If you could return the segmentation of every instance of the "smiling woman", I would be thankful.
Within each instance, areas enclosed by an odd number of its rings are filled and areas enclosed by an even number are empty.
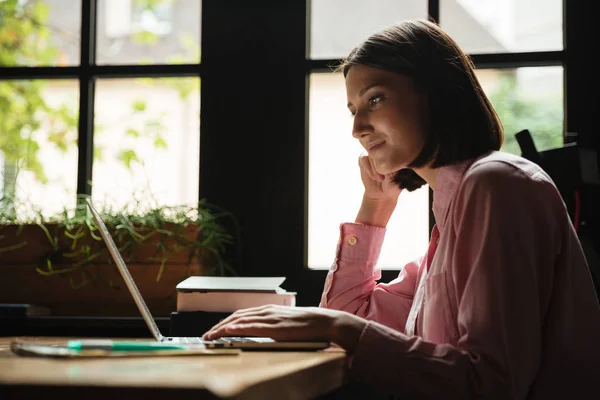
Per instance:
[[[354,117],[352,136],[358,140],[368,153],[369,157],[378,173],[386,175],[410,166],[412,161],[418,156],[424,144],[428,118],[425,93],[419,91],[409,77],[380,69],[360,65],[348,70],[346,77],[347,96],[349,100],[348,107]]]
[[[425,171],[406,172],[406,168],[419,169],[428,164],[435,168],[470,159],[491,150],[499,150],[503,140],[503,128],[495,110],[486,96],[475,74],[472,62],[462,51],[455,42],[441,31],[415,40],[421,34],[419,25],[404,24],[392,26],[369,38],[360,46],[354,49],[339,68],[345,74],[349,108],[354,107],[350,101],[354,97],[362,98],[373,88],[388,86],[388,93],[393,93],[391,107],[377,113],[377,124],[388,124],[392,126],[390,135],[398,141],[389,166],[381,166],[381,174],[404,170],[393,178],[402,187],[411,190],[432,180],[422,176]],[[369,120],[357,122],[356,111],[352,111],[355,118],[353,136],[359,138],[379,135]],[[374,107],[373,99],[380,103],[382,94],[376,94],[371,98],[367,98],[368,107]],[[407,38],[405,43],[397,43],[399,37]],[[441,58],[454,61],[437,64]],[[382,163],[374,157],[375,164]],[[463,101],[454,101],[460,97]],[[390,132],[389,126],[384,131]]]
[[[600,371],[600,309],[585,257],[562,199],[554,183],[539,166],[523,158],[498,151],[504,138],[501,122],[478,81],[471,60],[445,32],[432,22],[417,19],[391,26],[365,39],[343,63],[348,106],[353,117],[353,135],[369,153],[358,159],[363,186],[362,201],[355,221],[341,224],[334,261],[326,280],[319,308],[265,307],[238,311],[208,332],[207,337],[252,335],[276,337],[280,340],[321,339],[334,341],[350,353],[350,378],[394,395],[424,398],[487,398],[544,399],[592,393],[594,378]],[[429,246],[423,257],[406,264],[395,280],[383,284],[377,263],[388,223],[404,190],[426,183],[433,189],[434,225]]]

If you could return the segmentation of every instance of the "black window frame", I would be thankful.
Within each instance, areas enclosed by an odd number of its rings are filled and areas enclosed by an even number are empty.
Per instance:
[[[201,78],[201,64],[160,64],[140,65],[130,64],[122,65],[96,64],[96,39],[98,0],[79,0],[81,4],[80,60],[79,65],[69,66],[0,66],[0,80],[75,79],[79,82],[78,154],[76,195],[92,195],[92,188],[90,184],[92,179],[94,140],[94,122],[95,88],[96,78],[137,78],[194,77]],[[199,23],[202,16],[198,16]]]

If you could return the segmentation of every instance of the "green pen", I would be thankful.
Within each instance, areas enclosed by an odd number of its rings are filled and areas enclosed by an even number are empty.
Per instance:
[[[72,340],[68,341],[66,347],[70,350],[77,351],[77,352],[85,350],[98,350],[132,352],[139,352],[163,350],[183,350],[187,348],[174,344],[168,344],[159,342],[131,341],[117,341],[100,339],[96,340],[91,339],[89,340]]]

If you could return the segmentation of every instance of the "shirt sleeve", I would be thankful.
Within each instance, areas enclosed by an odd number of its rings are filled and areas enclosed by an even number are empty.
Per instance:
[[[456,346],[428,342],[417,336],[409,337],[374,322],[369,322],[363,331],[353,357],[351,376],[355,379],[378,387],[391,393],[430,398],[450,398],[525,399],[540,365],[542,325],[548,298],[539,293],[549,293],[556,249],[559,245],[557,235],[556,212],[566,212],[557,206],[560,198],[553,184],[545,178],[539,179],[507,167],[489,167],[484,164],[474,169],[465,179],[456,196],[454,211],[448,217],[452,222],[456,244],[445,267],[455,283],[458,303],[457,323],[459,338]]]
[[[341,224],[336,258],[327,276],[320,306],[327,308],[345,311],[383,324],[397,330],[404,331],[407,318],[411,307],[416,286],[419,263],[415,262],[409,263],[403,268],[398,277],[389,283],[376,283],[381,277],[381,271],[377,263],[385,233],[385,228],[355,223]]]

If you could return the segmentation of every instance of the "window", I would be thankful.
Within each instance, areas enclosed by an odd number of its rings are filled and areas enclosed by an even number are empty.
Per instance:
[[[539,150],[560,146],[564,143],[564,107],[562,1],[448,0],[433,1],[417,0],[363,2],[358,0],[348,1],[312,0],[310,6],[309,83],[308,230],[308,267],[317,269],[329,267],[334,258],[340,222],[353,221],[360,204],[362,189],[357,162],[362,149],[351,135],[351,120],[347,113],[343,76],[330,70],[355,46],[370,34],[392,23],[407,19],[432,17],[439,23],[476,62],[478,78],[500,117],[505,129],[505,141],[502,151],[521,154],[514,135],[521,130],[529,129]],[[428,202],[429,190],[425,187],[411,193],[402,193],[397,208],[390,222],[378,264],[383,268],[400,268],[406,263],[424,254],[428,243],[429,229],[432,223]]]
[[[100,201],[118,209],[133,204],[145,206],[174,206],[182,204],[194,204],[198,201],[199,163],[199,78],[143,78],[97,79],[96,84],[95,121],[96,139],[94,143],[95,163],[93,173],[93,196]]]
[[[2,114],[0,121],[0,131],[2,135],[0,142],[0,191],[1,195],[0,212],[28,219],[35,217],[39,210],[45,215],[60,213],[64,207],[74,207],[76,199],[77,167],[77,130],[79,95],[79,81],[72,79],[34,80],[22,80],[0,81],[0,107]],[[44,199],[31,205],[29,199]]]
[[[177,64],[200,63],[199,45],[200,41],[200,0],[162,0],[157,2],[134,0],[99,0],[97,16],[98,23],[96,36],[97,40],[97,64],[104,64],[122,65],[131,64]]]
[[[18,102],[11,102],[16,85],[35,84],[48,110],[34,115],[29,129],[38,131],[39,163],[47,167],[45,193],[31,196],[39,205],[51,195],[74,199],[75,193],[92,193],[97,200],[129,195],[119,190],[126,186],[145,187],[145,174],[163,168],[190,175],[178,177],[175,193],[164,192],[165,181],[152,181],[151,188],[162,202],[184,201],[199,189],[202,197],[234,214],[241,229],[238,244],[229,255],[240,274],[254,276],[287,276],[284,288],[298,292],[298,305],[318,305],[327,267],[333,260],[339,223],[354,218],[353,191],[361,183],[354,171],[359,150],[349,132],[343,80],[330,69],[368,34],[400,19],[432,16],[472,55],[480,79],[507,127],[506,151],[518,151],[510,138],[519,129],[529,127],[539,148],[551,147],[562,141],[564,124],[588,143],[597,143],[597,72],[589,57],[595,52],[593,12],[588,2],[527,1],[507,0],[486,1],[483,10],[505,7],[502,23],[472,8],[485,1],[429,0],[254,0],[250,2],[203,2],[200,16],[200,0],[151,1],[147,0],[3,0],[0,4],[0,151],[6,157],[6,124],[13,115]],[[419,218],[413,240],[405,253],[395,253],[394,244],[409,236],[387,237],[381,257],[381,265],[395,268],[425,248],[431,223],[426,191],[402,197],[409,216]],[[23,7],[34,7],[49,20],[60,14],[61,27],[34,34],[46,39],[24,41],[20,29],[33,29],[23,18]],[[312,147],[328,141],[350,148],[343,158],[326,158]],[[348,185],[319,177],[332,166],[343,169]],[[20,172],[19,178],[30,193],[41,183],[31,172]],[[72,141],[66,154],[51,143],[62,135]],[[395,279],[397,271],[384,269],[382,280]],[[57,153],[66,167],[51,169]],[[153,35],[138,34],[151,20]],[[463,36],[454,29],[469,17]],[[162,98],[147,96],[153,86]],[[145,5],[161,5],[148,14]],[[6,51],[6,44],[16,48],[22,53]],[[197,128],[201,129],[199,157]],[[131,170],[141,180],[132,182]],[[348,201],[339,201],[343,189]],[[199,44],[202,37],[202,64]],[[87,184],[94,177],[94,188]]]
[[[440,26],[467,52],[473,54],[488,53],[508,53],[525,52],[558,51],[563,49],[562,8],[562,0],[532,0],[524,1],[508,0],[440,0]]]
[[[119,208],[135,202],[139,208],[167,205],[195,204],[198,200],[200,85],[200,0],[91,0],[0,0],[0,47],[0,94],[2,137],[0,141],[0,160],[2,212],[9,212],[18,218],[28,218],[34,212],[48,218],[75,205],[77,194],[92,194],[95,199]]]
[[[483,88],[502,121],[505,132],[505,138],[502,150],[510,153],[519,155],[521,151],[515,137],[515,133],[528,128],[534,138],[536,147],[540,151],[562,146],[564,142],[563,132],[564,118],[563,104],[564,100],[563,67],[528,67],[500,69],[481,69],[477,71],[478,78]]]
[[[359,0],[311,0],[310,5],[310,27],[309,58],[314,60],[339,59],[345,57],[358,44],[368,36],[386,26],[404,19],[427,18],[427,2],[423,0],[373,0],[369,1]]]
[[[504,1],[496,0],[475,1],[471,0],[440,0],[440,26],[448,32],[466,52],[473,54],[478,68],[478,78],[503,122],[505,130],[505,142],[502,150],[516,154],[521,154],[514,135],[522,129],[529,129],[539,150],[562,146],[564,134],[563,5],[561,0]]]
[[[2,37],[0,57],[0,65],[13,67],[20,66],[68,66],[79,65],[80,61],[81,25],[81,0],[60,1],[56,0],[7,0],[0,2],[0,28],[2,32]]]

